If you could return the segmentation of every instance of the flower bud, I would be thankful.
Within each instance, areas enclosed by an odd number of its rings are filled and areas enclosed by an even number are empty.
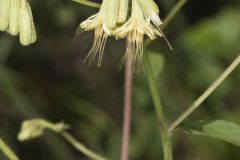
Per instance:
[[[119,0],[112,0],[110,1],[108,0],[107,5],[107,12],[105,14],[105,18],[108,28],[112,29],[113,28],[116,26],[118,13]]]
[[[21,4],[20,5],[19,18],[19,22],[20,40],[21,44],[25,46],[29,45],[35,42],[36,40],[36,33],[34,24],[32,14],[31,9],[29,5],[26,1],[27,0],[22,0]]]
[[[9,22],[10,6],[10,2],[12,1],[8,0],[0,0],[0,31],[5,31],[8,27]]]
[[[157,4],[152,0],[138,0],[138,2],[141,7],[144,11],[146,13],[150,16],[151,20],[156,26],[160,26],[162,23],[162,22],[159,16],[158,17],[159,11]]]
[[[43,121],[38,119],[34,119],[32,120],[24,121],[21,127],[21,131],[18,135],[18,139],[21,141],[23,141],[36,138],[42,136],[44,131],[45,127],[43,124]]]
[[[126,20],[128,13],[128,8],[129,0],[120,0],[119,3],[118,13],[117,22],[120,23],[124,23]]]
[[[10,14],[9,23],[8,33],[15,36],[16,35],[19,33],[19,12],[20,4],[19,0],[11,0],[10,10]]]
[[[28,5],[29,13],[30,11],[31,21],[31,33],[32,31],[31,36],[31,44],[35,43],[37,39],[36,31],[33,19],[33,15],[31,10],[30,5]]]
[[[69,128],[69,125],[66,124],[62,122],[56,123],[52,123],[47,121],[43,119],[30,119],[32,120],[27,120],[22,123],[20,132],[19,132],[18,136],[18,140],[20,141],[24,141],[34,139],[42,136],[43,135],[45,130],[47,129],[51,130],[55,132],[62,132]]]

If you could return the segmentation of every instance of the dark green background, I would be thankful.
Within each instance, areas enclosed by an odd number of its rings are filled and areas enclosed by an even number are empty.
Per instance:
[[[75,3],[70,0],[31,0],[31,4],[38,35],[37,43],[29,47],[24,47],[19,44],[18,39],[2,32],[0,34],[0,135],[11,147],[22,160],[82,160],[87,159],[73,148],[56,134],[49,132],[43,137],[35,140],[22,143],[18,142],[17,137],[22,120],[33,118],[44,118],[55,123],[62,120],[71,125],[70,133],[90,148],[113,160],[119,159],[121,140],[121,134],[124,76],[123,71],[119,72],[116,66],[125,51],[125,40],[119,41],[109,38],[105,50],[103,66],[98,68],[84,64],[83,60],[91,47],[93,40],[93,32],[87,32],[74,39],[74,33],[79,23],[91,15],[97,12],[97,10]],[[190,0],[164,32],[175,50],[169,51],[162,38],[155,40],[150,47],[150,51],[161,55],[164,66],[157,81],[165,109],[166,117],[171,122],[214,81],[240,52],[240,0]],[[161,148],[160,132],[146,80],[143,74],[134,74],[133,115],[130,154],[132,160],[160,160],[162,155]],[[229,120],[240,124],[240,72],[239,67],[203,104],[187,121],[222,119]],[[240,160],[240,148],[224,142],[204,137],[187,135],[179,133],[173,138],[174,156],[175,160]],[[177,1],[173,0],[156,0],[160,6],[162,19],[167,14]],[[5,160],[4,156],[1,154],[0,159]]]

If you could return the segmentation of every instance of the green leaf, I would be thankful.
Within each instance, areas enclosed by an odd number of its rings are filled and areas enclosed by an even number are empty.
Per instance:
[[[79,36],[79,35],[85,31],[80,25],[79,25],[75,33],[75,37]]]
[[[149,51],[149,57],[152,69],[153,69],[154,78],[157,79],[159,75],[163,69],[164,65],[164,56],[163,58],[162,54],[155,52]]]
[[[180,128],[179,129],[189,134],[206,136],[218,139],[231,143],[235,145],[240,146],[240,126],[237,124],[232,122],[221,120],[214,120],[216,121],[205,122],[207,121],[202,121],[185,125]]]

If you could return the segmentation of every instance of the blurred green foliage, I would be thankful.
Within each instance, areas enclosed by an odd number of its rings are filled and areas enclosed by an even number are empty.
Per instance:
[[[105,51],[103,67],[98,69],[94,66],[88,66],[82,62],[91,47],[93,39],[93,32],[85,32],[74,39],[75,31],[79,23],[98,10],[69,1],[43,1],[30,1],[32,6],[38,34],[38,42],[28,48],[20,46],[16,37],[12,37],[4,33],[0,33],[0,136],[6,141],[22,160],[67,160],[87,159],[59,137],[50,132],[42,138],[32,141],[21,143],[17,141],[17,134],[20,129],[20,125],[23,120],[33,118],[44,118],[53,122],[64,121],[71,125],[71,133],[79,140],[95,151],[113,160],[118,159],[120,152],[121,138],[123,87],[123,71],[119,72],[116,67],[125,49],[125,42],[109,39]],[[196,98],[212,83],[240,52],[240,4],[239,0],[231,0],[227,1],[219,0],[207,1],[190,1],[179,14],[165,31],[166,34],[173,46],[174,50],[170,52],[162,39],[158,39],[151,44],[150,51],[163,58],[160,63],[153,62],[155,66],[163,69],[157,80],[168,120],[173,121]],[[157,121],[146,80],[143,74],[134,74],[133,117],[130,152],[132,160],[158,160],[161,155],[160,133]],[[239,67],[208,99],[187,121],[221,119],[229,120],[240,124],[240,72]],[[210,138],[187,135],[180,133],[174,137],[174,156],[176,160],[239,160],[240,154],[240,149],[233,145]],[[176,1],[172,0],[158,0],[162,16],[166,15]]]

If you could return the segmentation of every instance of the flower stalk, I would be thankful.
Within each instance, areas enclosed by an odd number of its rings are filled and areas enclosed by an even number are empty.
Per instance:
[[[209,96],[212,92],[216,90],[216,89],[230,74],[233,71],[239,66],[240,62],[240,53],[237,58],[233,61],[227,69],[219,76],[205,92],[198,98],[194,101],[192,105],[177,118],[171,125],[168,130],[169,133],[173,132],[175,128],[181,124],[185,119],[201,105]]]
[[[73,136],[66,131],[69,127],[70,126],[62,122],[58,123],[54,123],[56,124],[47,121],[43,119],[33,119],[31,120],[27,120],[22,123],[21,130],[18,135],[19,142],[20,141],[25,141],[41,137],[42,136],[43,136],[45,130],[47,129],[59,134],[74,147],[79,151],[88,157],[95,160],[107,160],[107,159],[103,157],[92,151],[86,147],[82,143],[77,141]]]
[[[130,59],[133,58],[129,55],[127,58],[127,61],[125,65],[125,79],[124,98],[124,107],[123,122],[122,141],[121,156],[121,160],[128,160],[129,145],[131,125],[131,121],[132,103],[132,68],[131,64],[132,60]]]

